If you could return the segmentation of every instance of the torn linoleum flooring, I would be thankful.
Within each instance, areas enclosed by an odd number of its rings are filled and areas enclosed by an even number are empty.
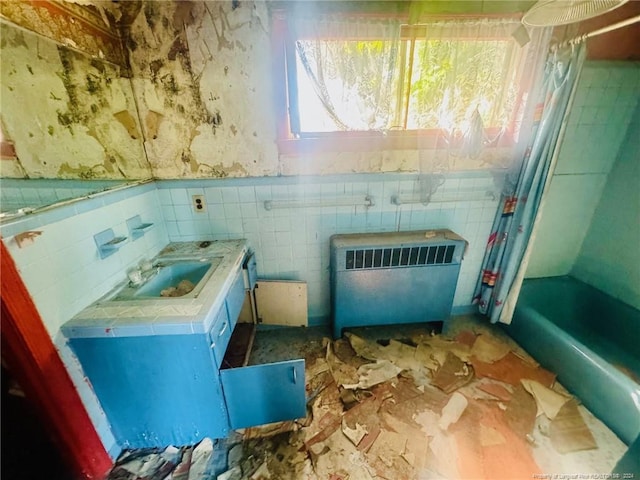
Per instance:
[[[313,329],[299,329],[306,362],[308,416],[303,419],[247,429],[228,439],[211,444],[208,440],[180,452],[193,455],[199,449],[209,453],[207,466],[186,474],[145,477],[109,477],[123,479],[147,478],[151,480],[266,479],[352,480],[361,479],[529,479],[536,474],[605,474],[610,472],[627,448],[615,435],[555,382],[555,375],[541,368],[501,331],[469,317],[459,317],[448,323],[447,335],[434,334],[429,325],[353,329],[336,342],[322,337],[320,331],[313,340]],[[273,333],[268,343],[268,349],[278,350],[278,336],[283,336],[282,349],[291,352],[297,328]]]

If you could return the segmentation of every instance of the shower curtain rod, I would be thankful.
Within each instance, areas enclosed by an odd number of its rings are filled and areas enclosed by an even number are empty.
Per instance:
[[[590,38],[622,28],[635,23],[640,22],[640,15],[638,15],[616,23],[573,38],[562,42],[553,46],[552,49],[557,49],[570,44],[578,44],[583,42]]]

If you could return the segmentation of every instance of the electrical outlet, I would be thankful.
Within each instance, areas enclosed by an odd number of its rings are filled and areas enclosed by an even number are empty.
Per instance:
[[[192,195],[192,203],[195,213],[205,213],[206,211],[206,206],[205,199],[204,195]]]

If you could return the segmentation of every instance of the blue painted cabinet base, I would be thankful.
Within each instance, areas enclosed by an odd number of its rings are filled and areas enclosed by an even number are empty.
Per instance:
[[[217,311],[208,333],[180,335],[161,335],[122,337],[72,338],[70,342],[103,408],[119,446],[125,448],[177,446],[194,444],[206,437],[223,438],[227,436],[231,428],[243,428],[306,416],[305,379],[304,359],[231,369],[220,370],[230,338],[245,299],[243,271],[237,271],[222,307]]]
[[[218,374],[213,361],[206,336],[202,334],[112,338],[77,338],[71,340],[71,345],[82,365],[106,414],[118,443],[123,448],[137,448],[172,445],[183,445],[196,443],[205,437],[221,438],[227,436],[229,430],[225,402]]]

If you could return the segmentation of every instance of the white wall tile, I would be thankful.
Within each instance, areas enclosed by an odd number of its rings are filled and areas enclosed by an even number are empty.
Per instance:
[[[218,187],[208,187],[204,189],[205,193],[205,198],[208,204],[219,204],[223,203],[222,196],[222,190]]]
[[[171,200],[174,205],[190,205],[191,201],[186,189],[172,188],[170,191]]]
[[[239,203],[238,191],[238,187],[221,187],[222,199],[224,204],[229,203]]]
[[[464,261],[463,272],[475,282],[479,271],[484,246],[498,201],[422,205],[418,204],[398,207],[390,203],[390,197],[402,188],[410,193],[416,184],[415,180],[400,181],[336,182],[306,180],[302,183],[284,184],[275,179],[272,185],[257,184],[253,186],[225,187],[204,187],[209,209],[208,216],[212,238],[249,238],[257,256],[260,278],[300,279],[308,283],[310,315],[318,317],[329,316],[329,237],[336,233],[368,232],[436,228],[451,228],[463,235],[467,232],[483,240],[471,248],[480,250],[474,263]],[[328,202],[339,196],[362,194],[377,195],[375,206],[369,209],[362,206],[278,208],[268,211],[263,208],[263,201],[314,200],[321,198]],[[185,209],[176,211],[177,224],[168,218],[165,226],[172,241],[197,239],[198,231],[208,232],[199,225],[198,216],[188,215]],[[492,177],[478,178],[448,178],[446,184],[449,190],[493,187]],[[467,278],[466,291],[456,295],[457,299],[467,306],[470,287]],[[215,201],[217,206],[213,213],[211,206]]]

